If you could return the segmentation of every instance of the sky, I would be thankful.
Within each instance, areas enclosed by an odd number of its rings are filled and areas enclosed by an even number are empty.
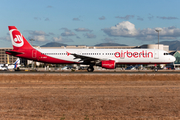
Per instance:
[[[180,6],[180,0],[50,0],[1,0],[0,9],[0,23],[0,47],[12,47],[11,40],[10,41],[8,26],[16,26],[17,28],[23,35],[27,40],[34,39],[33,44],[40,46],[50,42],[56,42],[63,43],[69,45],[83,45],[92,46],[96,44],[103,43],[114,43],[125,44],[131,46],[137,46],[145,44],[154,44],[158,42],[158,34],[155,30],[160,30],[159,35],[159,41],[167,41],[180,40]]]

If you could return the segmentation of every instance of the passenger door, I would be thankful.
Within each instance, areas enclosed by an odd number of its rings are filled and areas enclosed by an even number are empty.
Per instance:
[[[154,59],[159,59],[159,52],[160,51],[156,50],[154,52]]]
[[[38,51],[34,50],[32,52],[32,58],[36,58],[37,54],[37,52]]]

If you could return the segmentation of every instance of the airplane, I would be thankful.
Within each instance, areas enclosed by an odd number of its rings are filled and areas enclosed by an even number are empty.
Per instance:
[[[20,63],[20,59],[18,57],[17,60],[12,64],[8,64],[7,67],[8,70],[16,69],[20,67],[21,66]]]
[[[5,66],[0,66],[0,70],[4,70],[3,71],[7,70],[7,67]]]
[[[20,63],[20,59],[18,57],[17,60],[12,64],[1,64],[0,66],[0,70],[11,70],[16,69],[21,66]]]
[[[110,69],[115,69],[117,64],[154,64],[155,66],[158,64],[167,64],[171,63],[175,61],[175,57],[171,55],[167,52],[163,50],[155,49],[50,49],[36,48],[31,46],[30,44],[18,30],[15,26],[8,26],[11,39],[13,47],[13,50],[7,51],[6,50],[6,54],[7,54],[23,58],[40,62],[55,64],[79,64],[90,65],[87,69],[88,72],[93,72],[94,70],[94,66],[99,66],[103,68]],[[158,71],[157,67],[155,67],[155,71]]]

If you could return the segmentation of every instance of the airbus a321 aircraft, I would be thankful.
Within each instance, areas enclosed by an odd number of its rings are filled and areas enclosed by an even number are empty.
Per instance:
[[[18,30],[15,26],[9,26],[9,31],[13,47],[13,50],[9,51],[6,51],[7,54],[27,59],[46,63],[57,64],[81,64],[90,65],[87,69],[88,73],[89,72],[95,71],[94,70],[93,66],[99,66],[103,68],[110,69],[114,69],[116,68],[116,64],[155,64],[153,65],[160,64],[166,64],[171,63],[175,61],[175,57],[174,57],[167,52],[162,50],[156,49],[43,49],[39,49],[32,47],[29,43],[24,37]]]

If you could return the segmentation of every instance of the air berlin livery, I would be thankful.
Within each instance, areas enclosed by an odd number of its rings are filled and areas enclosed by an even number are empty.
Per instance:
[[[7,54],[23,58],[32,60],[46,63],[59,64],[82,64],[89,65],[89,66],[87,70],[89,72],[95,71],[94,70],[93,66],[99,66],[103,68],[110,69],[115,69],[116,64],[167,64],[175,61],[175,57],[172,56],[168,54],[168,52],[162,50],[154,49],[43,49],[39,49],[32,47],[29,43],[24,37],[18,30],[15,26],[9,26],[9,30],[11,39],[12,40],[13,50],[9,51],[6,51]]]

